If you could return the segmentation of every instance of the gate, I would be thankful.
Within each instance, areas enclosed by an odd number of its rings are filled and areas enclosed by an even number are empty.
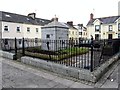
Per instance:
[[[23,55],[24,57],[24,38],[20,39],[16,39],[15,37],[15,50],[14,48],[15,52],[15,58],[16,60],[22,57]]]

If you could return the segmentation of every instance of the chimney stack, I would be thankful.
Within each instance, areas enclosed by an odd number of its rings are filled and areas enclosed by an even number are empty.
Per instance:
[[[27,15],[33,19],[35,19],[36,15],[36,13],[30,13]]]
[[[68,21],[67,24],[71,26],[73,26],[73,21]]]
[[[94,20],[93,19],[94,16],[92,12],[90,15],[90,20]]]
[[[58,21],[58,18],[52,18],[51,21]]]
[[[79,24],[77,25],[81,28],[79,29],[82,29],[83,25],[84,24]]]
[[[58,19],[55,14],[55,17],[50,20],[53,21],[57,21],[58,23]]]

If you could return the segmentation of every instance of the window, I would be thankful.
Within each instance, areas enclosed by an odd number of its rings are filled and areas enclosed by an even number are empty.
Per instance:
[[[40,32],[39,31],[38,27],[37,29],[36,27],[36,33]]]
[[[28,26],[27,28],[27,32],[30,32],[30,28]]]
[[[50,38],[50,35],[48,34],[47,33],[46,38]]]
[[[38,43],[38,38],[35,38],[35,43]]]
[[[82,35],[82,32],[79,32],[79,35]]]
[[[118,38],[120,38],[120,33],[118,33]]]
[[[76,34],[77,36],[77,31]]]
[[[4,26],[4,31],[8,31],[8,26]]]
[[[112,31],[113,30],[113,26],[111,25],[109,25],[109,31]]]
[[[8,45],[8,41],[9,40],[5,39],[4,44],[7,45]]]
[[[74,35],[74,31],[72,31],[73,36]]]
[[[100,35],[99,34],[95,34],[95,40],[99,40],[100,39]]]
[[[17,32],[20,32],[20,27],[17,27]]]
[[[95,31],[100,31],[100,25],[95,25]]]
[[[84,36],[86,34],[84,31]]]
[[[118,25],[118,31],[120,31],[120,22]]]

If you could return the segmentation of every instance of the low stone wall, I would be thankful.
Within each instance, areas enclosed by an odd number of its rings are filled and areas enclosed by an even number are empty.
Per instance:
[[[0,56],[6,58],[14,60],[15,58],[15,54],[4,51],[0,50]]]
[[[104,63],[99,67],[98,66],[97,70],[95,70],[92,72],[91,72],[94,76],[94,81],[100,80],[98,79],[101,78],[101,76],[109,70],[110,66],[112,66],[117,60],[118,62],[118,60],[120,57],[119,58],[120,54],[119,52],[118,54],[114,55],[114,56]]]
[[[25,56],[21,58],[21,62],[25,63],[26,64],[35,66],[41,68],[54,72],[60,74],[76,78],[82,80],[94,82],[98,82],[97,81],[102,75],[103,74],[109,69],[110,65],[112,65],[116,60],[117,62],[118,58],[119,55],[118,54],[116,55],[112,58],[107,61],[107,62],[103,64],[96,70],[92,72],[90,72],[90,70],[81,69],[72,67],[59,64],[51,62],[48,62],[44,60],[33,58]]]

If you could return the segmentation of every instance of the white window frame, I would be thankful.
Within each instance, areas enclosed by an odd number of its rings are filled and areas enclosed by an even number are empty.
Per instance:
[[[36,28],[36,33],[39,33],[39,28]]]
[[[113,25],[112,25],[107,26],[109,27],[109,31],[113,31]]]
[[[100,25],[95,25],[95,32],[99,32],[101,28],[100,29]]]

